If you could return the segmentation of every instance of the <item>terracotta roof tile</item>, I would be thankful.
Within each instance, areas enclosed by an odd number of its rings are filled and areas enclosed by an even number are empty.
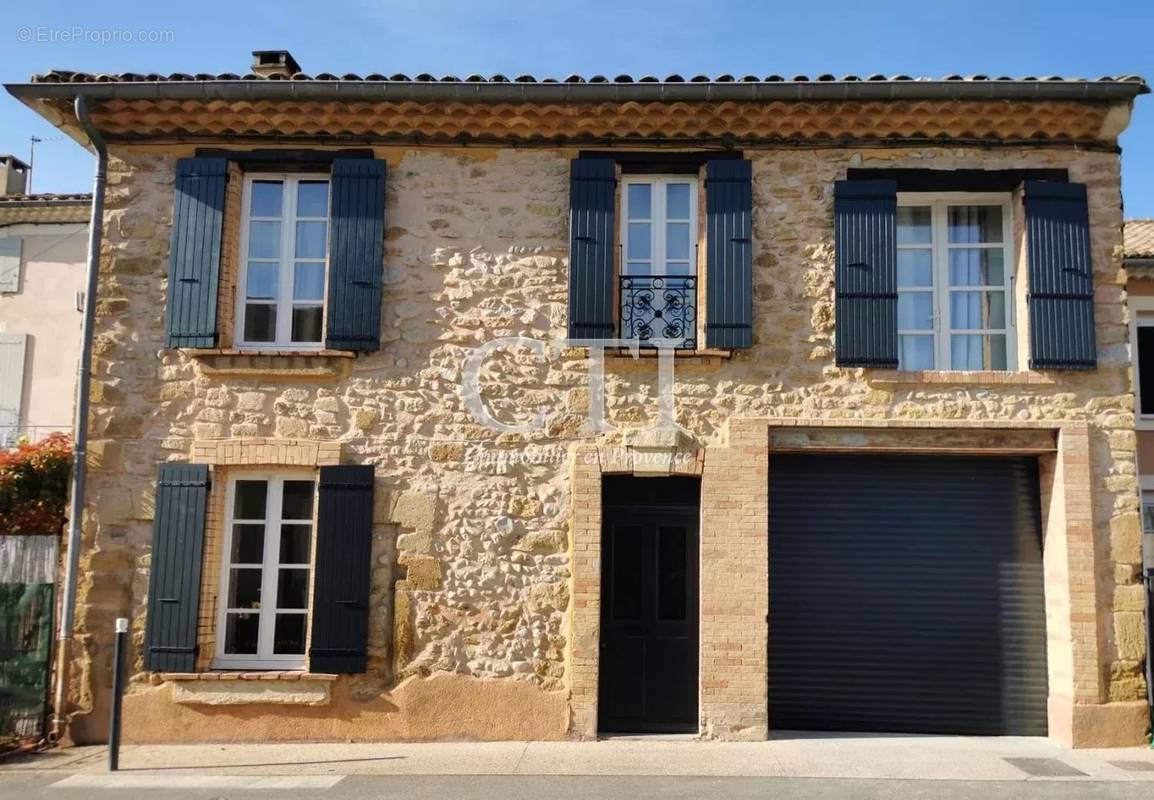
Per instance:
[[[1154,258],[1154,219],[1134,219],[1126,222],[1124,226],[1124,258],[1147,259]]]
[[[87,202],[91,201],[92,195],[88,193],[38,193],[32,194],[0,195],[0,203],[21,204],[41,204]]]
[[[1104,76],[1094,79],[1070,78],[1054,76],[994,77],[979,74],[966,76],[954,74],[939,78],[917,77],[902,75],[887,76],[875,74],[866,76],[824,74],[813,77],[805,75],[784,76],[775,74],[764,76],[746,75],[738,78],[730,74],[711,76],[700,74],[686,77],[674,73],[663,78],[648,75],[638,78],[625,74],[609,78],[600,74],[589,77],[573,74],[561,79],[520,74],[512,78],[502,74],[488,76],[473,74],[463,78],[453,75],[435,76],[429,73],[418,74],[413,77],[400,73],[389,75],[373,73],[362,76],[351,73],[339,76],[329,73],[297,73],[289,77],[275,74],[266,76],[233,73],[203,74],[172,73],[167,75],[132,73],[89,73],[67,70],[53,70],[32,76],[33,83],[108,83],[141,82],[232,81],[323,81],[433,83],[605,83],[622,84],[645,83],[770,83],[880,82],[904,83],[911,82],[1041,82],[1094,83],[1143,82],[1142,78],[1134,75]]]

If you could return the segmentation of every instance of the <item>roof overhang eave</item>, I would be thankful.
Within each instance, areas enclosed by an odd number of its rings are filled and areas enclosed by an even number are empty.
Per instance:
[[[263,80],[238,80],[44,83],[6,83],[7,92],[24,101],[73,99],[81,93],[92,100],[114,99],[289,100],[521,102],[579,103],[583,102],[806,101],[867,100],[983,100],[1123,102],[1150,91],[1143,81],[855,81],[744,83],[503,83],[310,80]]]

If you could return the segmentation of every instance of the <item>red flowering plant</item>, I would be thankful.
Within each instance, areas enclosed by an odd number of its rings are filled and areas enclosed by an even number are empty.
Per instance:
[[[0,534],[44,534],[57,533],[63,528],[72,458],[72,443],[69,434],[55,433],[35,443],[21,443],[15,449],[0,451]]]

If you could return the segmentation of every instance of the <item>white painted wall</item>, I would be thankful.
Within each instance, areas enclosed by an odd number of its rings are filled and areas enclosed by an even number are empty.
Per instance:
[[[20,417],[21,427],[34,429],[38,437],[54,430],[70,431],[72,422],[76,376],[79,357],[82,314],[77,309],[77,293],[83,290],[88,227],[82,224],[31,223],[0,227],[0,237],[19,236],[23,238],[21,274],[17,293],[0,292],[0,333],[28,335]]]

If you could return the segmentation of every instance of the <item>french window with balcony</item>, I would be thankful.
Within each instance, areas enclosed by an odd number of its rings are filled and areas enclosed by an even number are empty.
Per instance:
[[[676,348],[692,349],[696,348],[697,304],[697,220],[698,182],[695,177],[683,175],[666,176],[638,175],[623,179],[621,240],[623,255],[620,282],[620,334],[623,339],[638,340],[642,346],[664,341]]]

